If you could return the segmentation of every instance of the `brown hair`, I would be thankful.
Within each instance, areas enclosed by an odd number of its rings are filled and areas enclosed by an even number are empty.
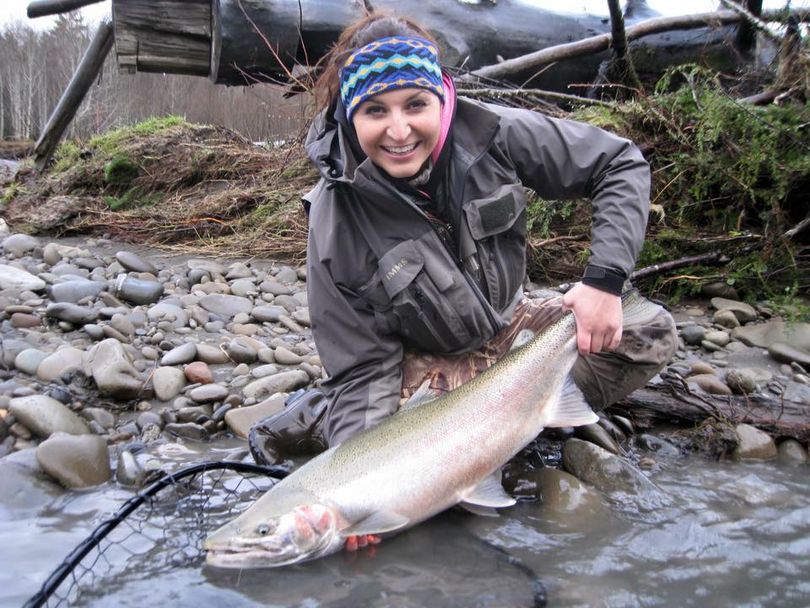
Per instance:
[[[334,45],[318,64],[322,67],[322,71],[315,84],[315,92],[316,110],[320,111],[331,106],[338,98],[340,85],[339,80],[341,68],[350,54],[355,50],[375,40],[391,36],[415,36],[423,38],[437,45],[434,38],[423,28],[409,19],[380,13],[374,13],[368,15],[349,26],[343,31]]]

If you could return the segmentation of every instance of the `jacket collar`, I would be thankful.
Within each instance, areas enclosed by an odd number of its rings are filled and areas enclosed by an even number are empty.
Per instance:
[[[312,122],[305,141],[305,148],[311,161],[326,181],[342,183],[363,190],[385,178],[373,163],[367,158],[359,159],[355,153],[345,129],[334,117],[334,110],[327,109],[319,114]],[[455,120],[453,127],[453,147],[465,150],[467,158],[477,158],[487,149],[499,127],[500,117],[496,112],[479,102],[461,97],[457,100]]]

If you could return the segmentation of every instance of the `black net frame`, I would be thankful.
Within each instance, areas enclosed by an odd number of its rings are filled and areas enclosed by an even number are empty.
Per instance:
[[[104,567],[111,571],[113,566],[106,554],[114,545],[132,555],[139,555],[124,548],[124,542],[136,535],[148,537],[143,524],[151,517],[173,517],[181,508],[192,523],[190,539],[180,545],[161,548],[175,552],[173,558],[187,563],[201,559],[203,552],[201,542],[213,526],[208,512],[214,491],[225,492],[229,501],[215,509],[222,520],[220,524],[236,515],[246,500],[256,500],[258,491],[264,491],[289,474],[288,468],[276,466],[263,466],[242,462],[218,461],[194,464],[167,474],[126,501],[117,512],[99,524],[89,536],[75,547],[45,581],[39,590],[24,603],[24,608],[39,608],[43,606],[69,606],[84,590],[87,580],[93,581],[97,576],[93,569]],[[122,525],[127,524],[129,528],[119,540],[111,540],[107,538]],[[240,497],[240,492],[247,493],[248,497]],[[135,523],[129,521],[131,516],[136,518]],[[228,478],[227,473],[239,474]],[[150,509],[138,511],[145,505]]]

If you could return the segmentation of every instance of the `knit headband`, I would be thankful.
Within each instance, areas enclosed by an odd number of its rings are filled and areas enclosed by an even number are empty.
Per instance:
[[[414,87],[425,89],[435,94],[444,102],[441,70],[435,45],[428,41],[420,38],[403,36],[393,36],[376,40],[353,52],[346,61],[340,71],[340,93],[349,122],[358,106],[371,97],[390,90]]]

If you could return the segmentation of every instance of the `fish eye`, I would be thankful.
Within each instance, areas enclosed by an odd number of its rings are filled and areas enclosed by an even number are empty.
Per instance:
[[[257,526],[256,531],[257,535],[265,536],[272,532],[275,528],[268,523],[262,523]]]

